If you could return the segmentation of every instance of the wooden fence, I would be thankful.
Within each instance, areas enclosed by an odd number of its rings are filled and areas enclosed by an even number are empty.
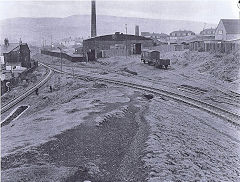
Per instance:
[[[239,50],[240,48],[240,44],[238,43],[233,42],[219,41],[193,41],[195,42],[190,42],[189,50],[192,51],[209,52],[215,52],[228,53]]]

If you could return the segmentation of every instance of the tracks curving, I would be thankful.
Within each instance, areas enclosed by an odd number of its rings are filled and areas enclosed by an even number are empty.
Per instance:
[[[74,76],[87,81],[94,81],[92,80],[114,84],[115,84],[132,88],[140,90],[149,92],[169,98],[186,104],[191,106],[202,110],[219,117],[225,120],[234,125],[239,126],[240,126],[240,116],[237,114],[214,105],[202,101],[194,98],[182,95],[169,91],[144,85],[142,85],[134,83],[122,81],[106,78],[94,76],[89,76],[77,74],[74,75]],[[44,66],[58,73],[62,73],[70,75],[72,75],[72,73],[61,71],[48,65],[41,63]]]

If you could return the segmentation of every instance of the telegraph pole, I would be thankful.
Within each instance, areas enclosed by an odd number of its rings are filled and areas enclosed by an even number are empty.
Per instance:
[[[127,24],[125,24],[126,36],[126,59],[127,57],[128,50],[127,47]]]

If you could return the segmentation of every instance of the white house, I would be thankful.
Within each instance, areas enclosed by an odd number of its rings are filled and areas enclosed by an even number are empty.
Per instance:
[[[220,40],[229,41],[233,40],[240,39],[240,19],[221,19],[216,29],[215,36],[215,40]]]

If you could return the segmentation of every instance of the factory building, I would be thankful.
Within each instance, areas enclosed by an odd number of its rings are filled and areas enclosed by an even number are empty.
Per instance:
[[[83,51],[88,61],[92,61],[96,59],[97,58],[103,57],[102,52],[105,50],[109,50],[114,46],[118,45],[118,47],[124,47],[125,51],[125,55],[137,54],[141,54],[141,50],[144,48],[151,47],[153,46],[153,41],[152,39],[140,36],[125,34],[118,32],[114,34],[99,36],[93,38],[87,39],[83,41]],[[119,45],[123,45],[124,46],[119,46]]]

